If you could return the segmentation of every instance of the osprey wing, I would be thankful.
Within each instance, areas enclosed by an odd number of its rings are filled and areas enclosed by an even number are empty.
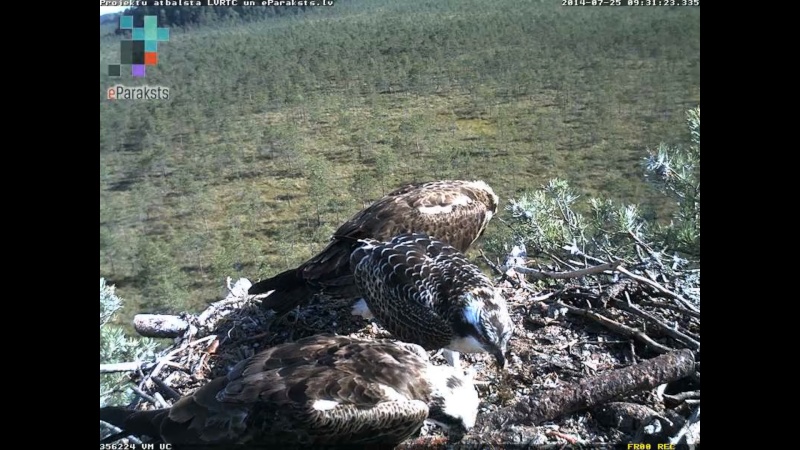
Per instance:
[[[319,442],[331,444],[340,443],[400,442],[419,428],[427,417],[429,388],[423,377],[427,362],[411,350],[390,341],[363,343],[343,336],[320,335],[298,341],[293,345],[285,345],[274,351],[267,350],[234,369],[231,374],[233,378],[219,398],[223,402],[240,403],[264,402],[279,413],[268,434],[276,437],[287,433],[312,437]]]

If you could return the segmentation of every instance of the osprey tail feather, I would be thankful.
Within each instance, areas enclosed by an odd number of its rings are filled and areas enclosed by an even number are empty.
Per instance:
[[[287,313],[299,305],[308,301],[314,294],[314,292],[304,279],[299,276],[298,269],[290,269],[270,278],[258,282],[252,285],[248,291],[248,295],[255,295],[275,291],[263,299],[261,305],[266,310],[274,310],[279,316]]]
[[[282,316],[298,306],[308,303],[315,294],[323,293],[332,298],[350,298],[359,296],[358,291],[354,285],[347,263],[353,248],[357,246],[357,242],[352,239],[333,242],[312,259],[297,268],[288,270],[252,285],[248,291],[248,295],[256,295],[274,291],[262,300],[262,307],[266,310],[273,310],[278,316]]]

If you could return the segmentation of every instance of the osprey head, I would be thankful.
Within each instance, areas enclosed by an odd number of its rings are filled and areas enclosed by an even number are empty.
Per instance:
[[[474,426],[476,421],[480,400],[471,375],[466,374],[450,366],[440,366],[428,365],[428,380],[431,386],[431,400],[429,404],[429,410],[428,421],[435,423],[445,429],[452,439],[459,440]]]
[[[451,342],[449,349],[464,353],[488,352],[494,356],[500,369],[504,369],[506,364],[506,354],[508,343],[513,333],[514,325],[509,315],[505,299],[499,290],[489,287],[479,287],[467,293],[462,297],[465,305],[462,311],[463,315],[456,329],[458,337]]]

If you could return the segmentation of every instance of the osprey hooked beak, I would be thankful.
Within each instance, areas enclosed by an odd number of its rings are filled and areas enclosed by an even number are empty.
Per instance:
[[[491,353],[496,360],[497,366],[498,371],[502,371],[506,370],[507,366],[507,361],[504,353],[502,349],[498,347],[494,347],[491,349]]]

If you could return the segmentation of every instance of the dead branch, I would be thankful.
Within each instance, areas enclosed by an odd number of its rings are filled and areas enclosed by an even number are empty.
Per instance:
[[[173,400],[177,400],[181,398],[181,394],[180,394],[165,383],[160,378],[156,377],[151,377],[151,379],[155,384],[165,395]]]
[[[592,311],[585,309],[572,306],[557,301],[552,303],[557,307],[566,309],[569,312],[573,314],[588,318],[619,334],[633,338],[643,343],[649,347],[661,353],[667,353],[675,350],[655,341],[644,333],[640,331],[622,324]]]
[[[635,403],[625,402],[609,402],[592,409],[592,416],[600,423],[606,426],[628,433],[633,433],[640,428],[642,424],[650,418],[659,414],[656,411],[647,406]]]
[[[530,299],[531,302],[535,302],[545,300],[555,295],[555,292],[544,294],[539,293],[541,292],[536,292],[528,286],[523,286],[519,281],[507,276],[505,272],[485,256],[485,255],[481,249],[480,255],[485,262],[497,273],[503,277],[501,279],[509,281],[514,288],[519,289],[523,289],[536,295]]]
[[[117,435],[122,433],[122,429],[119,428],[114,425],[104,421],[100,420],[100,427],[109,432],[110,432],[110,435]],[[141,445],[142,444],[141,440],[136,437],[132,436],[127,436],[128,441],[133,444]],[[120,440],[123,436],[120,436]]]
[[[157,314],[137,314],[134,318],[134,328],[139,335],[147,337],[158,338],[174,338],[182,335],[189,329],[190,325],[187,321],[180,317],[175,315]]]
[[[492,262],[489,258],[485,256],[484,252],[481,249],[480,254],[481,257],[487,265],[500,275],[502,276],[501,280],[508,280],[514,287],[518,289],[523,287],[519,282],[519,281],[514,279],[510,277],[497,265]]]
[[[638,286],[635,280],[626,279],[622,279],[608,287],[601,293],[600,298],[605,307],[611,299],[618,298],[620,294],[629,292]]]
[[[100,364],[100,373],[130,372],[135,371],[139,369],[148,365],[153,364],[152,362],[146,362],[139,361],[135,362],[111,363],[104,364]]]
[[[478,419],[482,426],[488,425],[498,427],[510,424],[536,424],[597,405],[618,397],[655,388],[657,386],[683,378],[691,374],[694,370],[695,363],[693,353],[686,349],[672,352],[620,369],[605,372],[577,383],[563,385],[551,391],[540,391],[528,396],[515,405],[502,408],[492,413],[482,416]]]
[[[671,444],[678,444],[685,443],[690,445],[699,444],[700,442],[700,406],[698,405],[696,409],[687,421],[683,428],[670,441]]]
[[[640,239],[632,230],[627,231],[637,245],[638,246],[646,251],[652,260],[656,262],[659,267],[663,270],[664,266],[658,257],[656,252],[647,244]]]
[[[578,270],[578,268],[574,265],[564,261],[556,256],[555,254],[548,252],[544,252],[544,254],[557,263],[563,265],[561,266],[567,267],[573,270]]]
[[[512,266],[511,268],[520,274],[531,275],[537,279],[551,278],[556,279],[563,279],[578,278],[611,270],[615,270],[621,263],[621,261],[614,261],[616,262],[602,264],[582,269],[566,272],[561,272],[545,271],[519,266]]]
[[[210,340],[218,338],[213,334],[188,343],[184,342],[184,344],[168,353],[164,356],[159,358],[154,368],[140,384],[140,388],[145,386],[148,381],[153,377],[157,376],[161,369],[177,354],[183,351],[188,347],[191,347]]]
[[[633,305],[617,299],[613,300],[613,305],[618,308],[640,317],[644,319],[650,323],[654,324],[666,334],[694,350],[700,350],[700,343],[696,340],[682,332],[666,324],[659,319]]]
[[[248,300],[247,292],[252,283],[245,278],[238,279],[234,285],[230,287],[230,276],[226,281],[226,286],[227,294],[224,299],[213,303],[206,308],[197,318],[197,322],[200,327],[207,327],[212,317],[224,316],[228,314],[223,314],[222,311],[233,305],[242,304]],[[231,312],[235,310],[231,308]]]
[[[148,381],[159,373],[165,362],[170,360],[173,356],[180,352],[184,350],[183,345],[171,351],[164,356],[159,358],[154,368],[142,381],[139,386],[141,388],[145,386]]]
[[[688,315],[695,318],[700,319],[700,313],[692,310],[687,309],[682,306],[675,305],[667,303],[658,302],[650,300],[642,300],[638,302],[642,305],[655,307],[660,308],[669,309],[684,314]]]
[[[573,241],[570,245],[566,245],[562,247],[565,250],[576,256],[582,257],[587,260],[592,261],[598,264],[604,264],[608,262],[585,253],[578,248],[577,244]]]
[[[699,313],[699,309],[680,295],[671,291],[660,284],[656,282],[632,273],[623,267],[618,267],[616,270],[629,277],[652,287],[658,291],[679,302],[687,308],[695,312]]]
[[[657,282],[635,274],[621,266],[616,268],[617,271],[629,277],[647,285],[655,289],[661,293],[675,300],[687,308],[695,312],[699,313],[699,309],[693,304],[678,294],[669,290]],[[578,248],[576,243],[573,243],[563,246],[563,249],[568,251],[573,254],[602,265],[608,262],[585,253]]]
[[[672,406],[677,405],[689,399],[696,399],[700,398],[700,390],[694,391],[689,391],[676,394],[666,394],[663,396],[665,400],[669,401],[664,403],[668,403]]]
[[[163,408],[169,408],[170,406],[159,392],[154,392],[153,397],[157,400],[158,404],[159,405]]]
[[[144,392],[136,386],[132,384],[131,388],[136,395],[145,400],[158,407],[169,407],[169,405],[162,405],[155,397],[151,396]]]

